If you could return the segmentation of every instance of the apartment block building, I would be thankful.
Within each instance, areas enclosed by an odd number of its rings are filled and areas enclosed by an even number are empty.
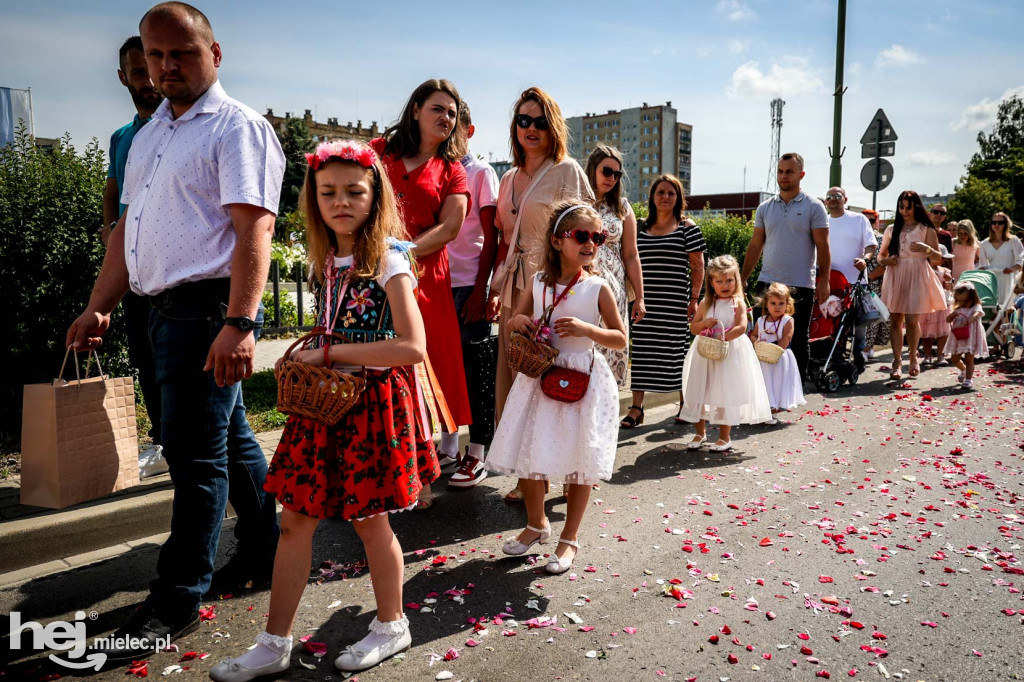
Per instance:
[[[570,155],[584,166],[589,155],[597,144],[605,144],[618,148],[623,157],[625,175],[624,186],[630,201],[646,201],[652,181],[661,173],[670,173],[679,177],[687,194],[691,192],[692,125],[677,121],[677,112],[669,101],[662,105],[651,105],[644,103],[640,106],[619,111],[610,110],[603,114],[591,113],[566,119],[570,133]]]

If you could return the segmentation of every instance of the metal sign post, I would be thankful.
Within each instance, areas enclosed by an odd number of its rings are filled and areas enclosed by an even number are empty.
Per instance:
[[[893,168],[890,162],[881,157],[895,156],[895,143],[898,137],[883,110],[879,109],[860,140],[862,147],[862,157],[871,159],[863,168],[861,174],[861,182],[864,187],[872,192],[872,210],[876,209],[877,192],[885,189],[891,183],[893,176]]]

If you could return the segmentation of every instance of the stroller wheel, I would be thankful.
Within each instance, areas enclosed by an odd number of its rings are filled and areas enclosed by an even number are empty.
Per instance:
[[[1012,360],[1016,354],[1017,348],[1016,344],[1012,341],[1007,343],[1005,351],[1007,361],[1008,360]]]
[[[834,371],[830,371],[822,377],[820,387],[822,391],[830,393],[836,392],[841,384],[842,380],[838,373]]]
[[[859,378],[862,373],[862,370],[858,370],[856,367],[852,367],[849,372],[849,376],[847,378],[848,383],[852,386],[858,382]]]

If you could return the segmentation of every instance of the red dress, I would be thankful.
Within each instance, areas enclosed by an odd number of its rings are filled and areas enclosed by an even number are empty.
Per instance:
[[[416,377],[413,367],[399,366],[381,370],[366,369],[366,387],[357,404],[333,427],[311,419],[289,416],[267,474],[264,489],[275,496],[284,507],[313,518],[336,518],[351,520],[408,509],[415,505],[420,489],[438,478],[440,471],[430,433],[423,428],[417,416]],[[391,312],[385,290],[373,280],[355,280],[349,287],[340,303],[334,331],[349,337],[355,343],[387,339],[395,336]],[[318,321],[322,321],[326,288],[321,287],[317,297]],[[342,288],[340,280],[332,289],[332,300],[336,300]]]
[[[415,260],[419,270],[418,305],[423,318],[427,339],[427,352],[445,401],[456,425],[470,425],[472,421],[462,355],[460,331],[452,293],[447,247]],[[439,223],[439,213],[446,198],[452,195],[469,193],[465,170],[460,162],[449,162],[434,156],[411,172],[406,169],[403,159],[384,153],[385,141],[378,137],[369,144],[379,154],[392,185],[410,238],[414,239]]]

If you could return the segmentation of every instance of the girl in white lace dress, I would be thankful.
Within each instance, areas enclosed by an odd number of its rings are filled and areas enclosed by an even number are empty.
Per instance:
[[[718,453],[732,449],[730,433],[732,425],[769,422],[773,418],[764,381],[753,346],[746,334],[747,313],[738,263],[731,255],[713,258],[706,267],[705,295],[689,328],[694,335],[713,335],[728,342],[728,354],[723,360],[709,360],[699,353],[697,339],[691,346],[684,363],[682,374],[684,400],[678,418],[696,423],[696,434],[687,449],[698,449],[707,441],[706,422],[719,424],[719,439],[710,449]]]
[[[578,548],[577,532],[588,503],[592,483],[610,478],[617,444],[618,388],[603,354],[595,351],[595,346],[624,349],[627,337],[611,289],[604,280],[590,272],[604,238],[601,220],[592,206],[571,202],[556,205],[550,221],[548,253],[530,291],[524,292],[509,328],[529,336],[541,325],[540,334],[550,333],[549,343],[560,351],[553,364],[589,375],[589,384],[582,398],[574,402],[561,402],[542,389],[542,379],[518,374],[509,394],[485,464],[491,471],[519,476],[528,517],[526,529],[503,546],[505,554],[524,555],[533,544],[546,542],[551,532],[544,508],[545,482],[565,483],[567,502],[566,519],[557,548],[545,568],[550,573],[562,573],[570,568]]]
[[[783,348],[784,352],[778,362],[773,364],[759,361],[773,417],[769,423],[773,424],[777,423],[776,417],[779,412],[793,409],[806,403],[802,389],[802,383],[795,357],[790,347],[795,327],[793,317],[795,307],[790,290],[786,285],[779,283],[771,283],[762,297],[762,313],[750,335],[752,341],[772,343]]]

